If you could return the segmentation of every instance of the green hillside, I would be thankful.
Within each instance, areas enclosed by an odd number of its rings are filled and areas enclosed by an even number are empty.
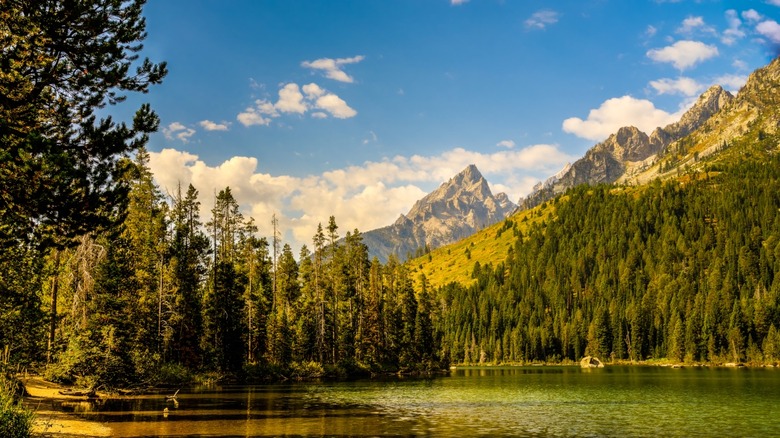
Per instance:
[[[495,265],[505,259],[508,251],[514,244],[518,236],[527,234],[532,225],[538,225],[553,218],[555,209],[551,204],[545,204],[533,209],[519,212],[501,222],[488,227],[473,235],[453,244],[432,250],[428,254],[409,260],[407,264],[415,279],[417,287],[419,286],[420,274],[424,274],[429,285],[435,287],[443,286],[451,282],[456,282],[465,285],[475,281],[472,275],[475,263]]]

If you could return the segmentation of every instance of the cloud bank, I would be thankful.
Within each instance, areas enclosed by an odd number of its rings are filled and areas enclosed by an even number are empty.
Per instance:
[[[405,214],[418,199],[471,164],[475,164],[490,182],[494,192],[505,191],[514,201],[529,192],[535,183],[558,170],[574,158],[560,151],[557,146],[541,144],[510,150],[503,150],[488,154],[457,148],[435,155],[398,156],[303,177],[270,174],[263,172],[257,159],[252,157],[233,157],[217,165],[208,165],[195,154],[174,149],[167,149],[150,153],[150,167],[159,186],[164,190],[172,194],[180,183],[185,188],[189,183],[199,190],[202,218],[206,220],[213,205],[213,193],[229,186],[246,215],[254,217],[260,228],[260,235],[267,235],[271,215],[276,214],[286,239],[296,246],[309,245],[318,223],[325,223],[332,214],[343,231],[358,229],[365,231],[389,225],[401,214]]]

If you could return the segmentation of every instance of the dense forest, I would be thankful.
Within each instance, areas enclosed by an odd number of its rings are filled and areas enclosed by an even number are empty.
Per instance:
[[[505,226],[519,236],[503,263],[485,266],[473,262],[474,285],[467,287],[454,283],[440,289],[443,346],[453,363],[486,363],[576,360],[587,354],[609,359],[634,361],[655,358],[689,362],[774,364],[780,357],[780,159],[776,154],[778,136],[760,134],[742,139],[731,162],[723,160],[664,183],[657,180],[646,187],[580,186],[544,206],[555,210],[555,219],[533,226],[524,235],[510,218]]]
[[[195,371],[213,371],[236,377],[263,378],[262,372],[275,373],[272,378],[344,373],[438,367],[434,339],[431,298],[425,293],[415,293],[406,268],[394,260],[386,266],[370,261],[359,231],[347,232],[342,244],[335,217],[315,231],[312,251],[303,245],[297,260],[290,246],[277,238],[257,238],[258,228],[252,219],[245,219],[229,187],[217,193],[211,215],[204,224],[199,215],[198,191],[192,186],[163,198],[146,165],[147,153],[141,148],[134,163],[128,163],[129,202],[120,222],[108,231],[81,236],[74,247],[50,251],[43,260],[39,311],[55,322],[48,346],[48,378],[65,381],[91,377],[94,385],[123,386],[164,376],[174,380]],[[35,361],[42,345],[29,335],[41,331],[40,319],[21,314],[19,321],[5,320],[14,326],[25,323],[32,326],[12,338],[13,345],[30,345],[28,360]],[[268,228],[275,237],[275,218],[269,218]],[[32,296],[34,291],[19,291],[22,295]]]

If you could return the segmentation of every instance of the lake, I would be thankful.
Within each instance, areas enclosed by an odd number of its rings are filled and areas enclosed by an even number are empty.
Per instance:
[[[161,395],[90,402],[43,401],[37,405],[39,416],[57,421],[79,418],[90,421],[100,433],[118,436],[508,436],[554,437],[561,436],[640,436],[780,436],[780,369],[718,368],[679,368],[639,366],[614,366],[601,369],[583,369],[576,367],[519,367],[459,368],[444,376],[339,382],[298,383],[260,386],[229,386],[181,389],[175,404]]]

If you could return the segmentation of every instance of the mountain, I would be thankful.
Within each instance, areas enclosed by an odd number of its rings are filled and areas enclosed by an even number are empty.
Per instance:
[[[624,191],[639,195],[652,185],[647,184],[659,178],[689,182],[694,179],[710,178],[717,187],[717,175],[740,164],[754,162],[764,167],[780,149],[780,57],[751,74],[742,89],[734,96],[718,87],[713,87],[703,94],[692,108],[677,122],[654,132],[649,137],[634,128],[624,128],[592,149],[580,160],[535,187],[532,195],[521,201],[537,207],[521,209],[500,224],[496,224],[454,244],[432,251],[429,257],[416,258],[409,266],[425,274],[431,286],[442,286],[453,281],[468,283],[474,281],[471,270],[475,264],[497,266],[507,259],[507,252],[513,245],[518,235],[526,236],[535,228],[560,219],[560,202],[567,202],[567,197],[557,198],[544,206],[540,205],[578,181],[592,183],[581,175],[596,175],[600,164],[602,175],[619,173],[609,166],[625,165],[626,169],[614,182],[629,184],[615,193]],[[624,158],[635,156],[638,151],[637,146],[650,148],[654,138],[667,146],[651,153],[639,165]],[[598,182],[607,182],[605,177]]]
[[[504,193],[493,195],[486,181],[475,165],[469,165],[465,169],[435,190],[416,202],[406,215],[402,215],[391,225],[363,233],[363,241],[367,246],[371,257],[375,256],[384,263],[392,253],[404,260],[408,254],[413,254],[421,248],[436,248],[464,238],[485,227],[500,221],[517,208]]]
[[[745,147],[764,142],[769,142],[761,153],[776,149],[777,143],[772,143],[771,136],[777,134],[780,127],[780,58],[776,58],[768,65],[752,73],[736,97],[727,100],[721,105],[721,109],[708,118],[688,135],[670,143],[664,150],[660,152],[651,164],[628,171],[617,181],[638,184],[646,183],[658,177],[665,178],[675,176],[685,169],[699,169],[706,165],[711,166],[720,161],[731,161],[748,153],[753,155],[756,151],[746,152]]]
[[[649,136],[633,126],[623,127],[603,141],[587,151],[584,157],[578,160],[572,165],[567,165],[560,173],[537,185],[530,194],[517,202],[522,209],[532,208],[572,187],[582,184],[612,183],[644,170],[655,161],[658,154],[663,151],[671,144],[689,135],[734,99],[733,95],[719,86],[713,86],[701,95],[695,104],[676,122],[662,128],[658,128]]]

